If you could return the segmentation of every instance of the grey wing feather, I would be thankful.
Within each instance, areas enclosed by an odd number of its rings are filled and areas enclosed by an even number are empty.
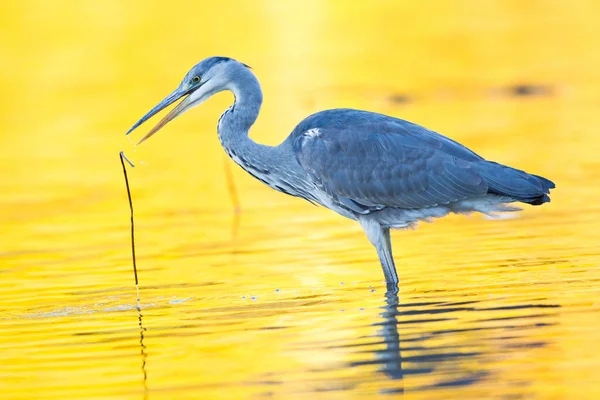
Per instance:
[[[292,134],[294,149],[299,163],[318,186],[345,206],[357,212],[366,213],[386,207],[413,209],[445,204],[475,196],[487,194],[488,187],[472,163],[483,159],[461,145],[432,131],[405,121],[373,113],[343,109],[322,112],[311,117],[301,123]],[[311,135],[304,134],[311,129]]]

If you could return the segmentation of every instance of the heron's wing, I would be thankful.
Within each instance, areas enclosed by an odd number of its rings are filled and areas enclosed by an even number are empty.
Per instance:
[[[423,136],[419,133],[404,128],[394,130],[395,119],[390,119],[392,124],[382,125],[378,122],[358,124],[347,123],[336,126],[319,124],[294,135],[294,148],[298,161],[318,187],[352,210],[365,213],[387,207],[414,209],[444,204],[487,193],[488,186],[473,166],[473,162],[482,159],[454,141],[445,142],[433,136]],[[465,158],[457,157],[461,152],[467,154]],[[421,128],[426,131],[445,139],[444,137]],[[445,151],[447,147],[454,151]]]

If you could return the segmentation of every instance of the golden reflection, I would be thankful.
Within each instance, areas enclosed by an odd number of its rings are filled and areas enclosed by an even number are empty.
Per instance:
[[[600,194],[598,70],[599,3],[589,0],[574,3],[509,1],[343,2],[154,1],[50,2],[32,0],[0,4],[0,84],[3,89],[0,111],[0,319],[0,393],[7,398],[239,398],[265,396],[292,398],[376,398],[384,393],[432,397],[485,398],[491,393],[506,397],[599,398],[600,357],[585,344],[600,341],[598,198]],[[394,234],[396,260],[402,285],[398,300],[384,296],[379,262],[359,227],[328,211],[270,190],[234,166],[230,175],[214,128],[221,112],[233,101],[223,94],[166,126],[163,134],[136,149],[124,134],[134,121],[171,90],[191,66],[210,55],[230,56],[250,64],[263,85],[265,104],[251,135],[259,143],[278,144],[304,116],[326,108],[349,107],[372,110],[417,122],[460,141],[487,158],[550,177],[558,183],[548,207],[527,209],[517,219],[492,221],[456,216]],[[128,171],[136,212],[136,236],[141,305],[138,312],[131,272],[127,199],[116,154],[123,150],[137,167]]]

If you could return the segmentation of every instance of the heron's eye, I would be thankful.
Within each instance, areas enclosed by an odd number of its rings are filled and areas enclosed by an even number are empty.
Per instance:
[[[195,76],[192,78],[192,82],[194,83],[198,83],[200,82],[200,78],[199,76]]]

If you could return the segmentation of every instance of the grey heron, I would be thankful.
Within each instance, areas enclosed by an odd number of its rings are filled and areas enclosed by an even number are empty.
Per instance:
[[[328,208],[347,218],[358,221],[378,255],[389,290],[398,288],[398,277],[392,253],[390,229],[411,227],[420,221],[441,217],[451,213],[481,212],[485,214],[521,210],[509,204],[517,202],[539,205],[550,201],[548,194],[555,184],[546,178],[486,160],[464,146],[438,133],[408,121],[377,113],[352,109],[334,109],[318,112],[301,121],[280,145],[270,146],[257,143],[249,137],[249,130],[257,119],[263,99],[261,88],[256,76],[247,65],[227,57],[210,57],[193,66],[175,90],[132,126],[127,135],[151,117],[179,99],[183,98],[138,144],[150,137],[174,118],[219,92],[229,90],[235,97],[234,103],[220,116],[217,127],[218,137],[227,154],[243,169],[260,181],[276,190]]]

